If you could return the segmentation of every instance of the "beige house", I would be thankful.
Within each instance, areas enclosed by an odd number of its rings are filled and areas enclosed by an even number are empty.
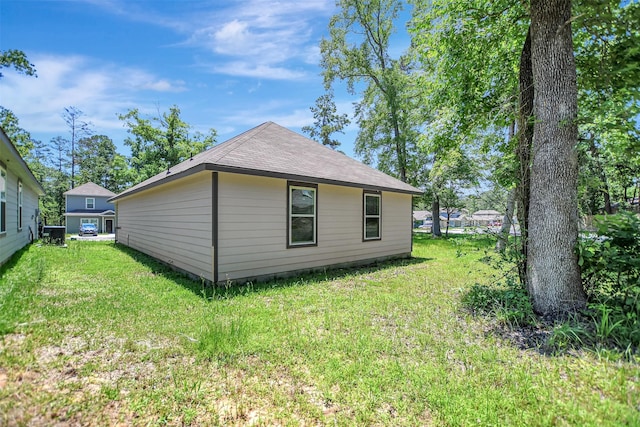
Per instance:
[[[274,123],[267,122],[189,159],[127,190],[110,200],[116,207],[116,241],[148,254],[180,270],[213,282],[260,280],[333,266],[361,264],[392,258],[409,257],[412,249],[412,195],[421,194],[417,189]]]
[[[38,197],[44,195],[44,190],[1,127],[0,130],[0,265],[4,264],[16,252],[37,238],[39,214],[38,205]]]

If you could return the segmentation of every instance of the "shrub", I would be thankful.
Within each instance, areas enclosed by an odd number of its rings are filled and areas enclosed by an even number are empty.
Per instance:
[[[579,241],[578,250],[584,288],[587,294],[590,308],[589,314],[593,319],[596,329],[596,338],[602,342],[610,341],[622,347],[636,346],[640,343],[640,219],[635,213],[623,212],[617,214],[595,218],[596,234],[584,237]]]

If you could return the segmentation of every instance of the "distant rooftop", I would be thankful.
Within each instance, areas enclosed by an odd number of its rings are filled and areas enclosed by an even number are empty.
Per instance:
[[[117,194],[113,192],[92,182],[88,182],[65,192],[64,195],[88,196],[107,197],[112,197]]]

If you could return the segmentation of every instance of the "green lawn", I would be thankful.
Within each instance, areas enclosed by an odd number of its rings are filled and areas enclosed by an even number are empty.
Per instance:
[[[496,332],[494,320],[470,315],[460,301],[474,282],[489,283],[497,273],[481,261],[493,244],[488,239],[460,237],[436,240],[424,234],[415,238],[414,259],[355,270],[342,270],[291,280],[210,291],[142,255],[109,242],[68,241],[68,248],[32,245],[0,277],[0,425],[319,425],[640,425],[640,366],[583,349],[556,356],[543,355],[535,349],[522,349]]]

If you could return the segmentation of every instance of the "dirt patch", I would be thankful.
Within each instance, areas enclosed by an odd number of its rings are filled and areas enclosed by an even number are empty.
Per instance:
[[[554,325],[550,323],[542,322],[534,326],[529,325],[523,326],[511,326],[495,322],[491,322],[485,331],[485,335],[489,335],[497,337],[514,347],[524,351],[534,351],[540,354],[547,355],[553,353],[553,349],[549,342],[551,337]]]

